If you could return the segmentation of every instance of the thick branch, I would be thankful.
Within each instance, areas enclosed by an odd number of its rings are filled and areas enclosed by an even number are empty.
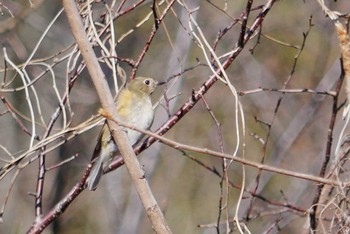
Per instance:
[[[108,120],[108,124],[111,130],[114,139],[123,158],[143,205],[152,224],[152,227],[156,233],[171,233],[171,232],[157,203],[144,176],[144,173],[133,151],[126,134],[118,124],[112,121]],[[103,108],[115,119],[117,119],[116,110],[113,99],[106,81],[105,76],[100,67],[91,45],[84,30],[84,26],[81,19],[78,9],[74,0],[63,0],[63,4],[73,35],[75,38],[83,57],[101,102]],[[40,232],[40,222],[38,222],[34,228],[29,232],[33,233]]]

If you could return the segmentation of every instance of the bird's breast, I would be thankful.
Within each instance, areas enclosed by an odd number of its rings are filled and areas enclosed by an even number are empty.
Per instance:
[[[140,97],[135,95],[128,97],[128,101],[122,103],[125,105],[120,105],[117,109],[122,122],[126,123],[126,124],[134,126],[141,129],[145,130],[149,129],[153,121],[154,115],[153,107],[151,101],[150,97]],[[133,146],[141,137],[142,133],[133,130],[127,129],[128,138]],[[130,94],[125,94],[128,95]]]

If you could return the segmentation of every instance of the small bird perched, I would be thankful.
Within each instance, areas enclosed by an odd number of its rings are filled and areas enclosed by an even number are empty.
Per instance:
[[[140,129],[147,130],[149,129],[153,122],[154,116],[153,106],[152,105],[150,96],[155,89],[158,83],[154,79],[146,77],[137,77],[129,82],[126,86],[121,89],[116,99],[116,105],[117,113],[121,122],[134,126]],[[92,158],[95,162],[87,181],[88,190],[95,190],[103,173],[103,171],[108,165],[111,160],[119,151],[111,135],[107,123],[105,123],[98,138],[98,142],[95,148]],[[142,137],[142,133],[130,129],[126,129],[130,143],[134,146]]]

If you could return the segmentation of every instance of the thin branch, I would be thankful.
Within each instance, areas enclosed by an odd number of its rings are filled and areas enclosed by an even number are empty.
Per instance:
[[[160,136],[155,133],[137,128],[131,125],[120,122],[116,118],[111,118],[112,121],[118,122],[120,126],[128,128],[137,131],[154,138],[158,141],[160,141],[165,144],[176,149],[186,150],[194,152],[212,156],[220,158],[226,158],[245,165],[250,166],[259,170],[263,170],[287,176],[289,176],[317,183],[327,184],[335,186],[342,186],[346,185],[350,183],[335,180],[331,180],[326,178],[315,176],[303,173],[294,172],[287,169],[283,169],[279,167],[276,167],[251,161],[250,160],[238,157],[233,157],[232,155],[208,149],[209,148],[197,147],[188,145],[173,141],[164,137]],[[108,172],[109,170],[105,171]]]
[[[52,221],[61,215],[64,211],[79,195],[83,191],[87,176],[89,172],[90,164],[81,181],[79,181],[63,199],[45,215],[43,216],[41,225],[39,230],[41,230],[51,223]],[[206,93],[209,88],[216,82],[216,76],[212,76],[196,91],[196,95],[190,97],[188,101],[173,115],[171,117],[157,132],[163,134],[171,128],[187,113],[193,108],[200,98],[199,92],[202,95]],[[252,23],[250,30],[255,31],[262,23],[265,17],[273,5],[276,0],[268,0],[266,4],[262,9],[259,15]],[[235,59],[242,50],[243,48],[234,47],[234,49],[227,55],[226,60],[223,64],[223,68],[226,69],[230,66]],[[158,139],[152,137],[147,139],[145,143],[142,147],[137,149],[136,153],[139,153],[141,149],[148,147]],[[122,159],[113,162],[110,166],[114,166],[114,169],[118,167],[124,163]],[[244,45],[250,40],[251,34],[246,34],[244,37]],[[75,133],[71,136],[74,137]],[[103,33],[103,30],[100,31]]]
[[[331,152],[333,139],[333,133],[336,121],[336,119],[338,112],[338,106],[337,108],[339,95],[343,82],[344,78],[344,74],[343,72],[340,76],[338,81],[336,85],[335,91],[336,95],[333,97],[332,114],[329,123],[326,148],[325,155],[319,174],[320,177],[325,177],[326,173],[326,170],[330,161]],[[317,210],[319,209],[319,201],[321,197],[322,191],[324,187],[324,184],[320,184],[318,187],[313,200],[312,205],[312,211],[314,212],[310,212],[310,226],[312,230],[316,230],[317,224],[317,220],[318,214]]]
[[[161,211],[144,176],[144,173],[139,163],[136,158],[126,134],[118,124],[108,119],[107,121],[114,139],[124,159],[130,175],[133,181],[142,203],[152,224],[152,227],[156,233],[171,233],[170,229],[167,224]],[[86,64],[92,80],[95,86],[103,108],[115,118],[117,117],[114,102],[104,75],[99,65],[98,61],[85,32],[76,4],[74,0],[64,0],[63,3],[66,14],[72,31]]]

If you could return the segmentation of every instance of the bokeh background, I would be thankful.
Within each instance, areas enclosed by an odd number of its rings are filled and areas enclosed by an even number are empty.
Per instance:
[[[318,91],[333,91],[341,73],[339,43],[333,22],[325,15],[317,1],[276,1],[262,23],[261,30],[256,32],[226,72],[236,91],[244,93],[239,98],[244,114],[245,125],[239,124],[241,138],[238,143],[237,134],[235,99],[227,85],[218,80],[205,95],[205,100],[220,126],[221,134],[217,129],[216,123],[202,100],[172,128],[166,133],[165,137],[184,144],[220,151],[221,142],[225,153],[233,154],[236,146],[240,146],[237,156],[258,162],[264,157],[264,164],[308,174],[318,175],[325,157],[333,102],[332,96],[303,91],[281,94],[270,89],[310,89]],[[1,2],[0,31],[1,84],[0,95],[10,103],[20,122],[32,132],[32,120],[24,90],[12,90],[23,85],[21,77],[12,69],[4,73],[4,68],[12,68],[5,61],[5,55],[19,67],[29,59],[26,71],[31,80],[39,77],[33,85],[39,102],[35,100],[34,90],[29,89],[35,117],[36,134],[42,138],[48,123],[59,106],[57,95],[62,98],[68,88],[68,82],[81,62],[81,57],[68,56],[74,52],[75,42],[63,11],[54,22],[54,18],[62,9],[62,1],[8,0]],[[232,232],[237,233],[233,222],[240,190],[232,187],[227,191],[227,182],[213,172],[223,173],[223,159],[192,152],[183,152],[157,142],[140,154],[140,160],[146,176],[171,228],[174,233],[227,233],[226,220],[230,221]],[[157,31],[156,35],[137,70],[137,75],[149,76],[162,81],[181,73],[165,87],[159,88],[152,96],[154,103],[161,102],[157,107],[155,120],[151,129],[155,130],[164,124],[189,98],[212,74],[202,50],[191,33],[188,10],[179,1],[174,4]],[[246,189],[266,199],[252,198],[250,193],[245,193],[239,208],[239,217],[252,233],[302,233],[308,230],[306,211],[311,208],[317,183],[292,177],[245,167],[245,179],[241,164],[233,162],[228,169],[228,179],[239,187],[244,179]],[[124,166],[104,176],[96,192],[84,191],[43,233],[152,233],[151,225]],[[76,136],[71,140],[47,153],[47,167],[53,166],[75,155],[79,157],[47,172],[43,196],[43,209],[44,215],[81,179],[92,154],[101,127],[97,126]],[[36,190],[38,164],[37,160],[18,171],[13,170],[0,180],[0,204],[5,204],[7,194],[11,188],[0,225],[0,233],[25,233],[35,220],[35,206],[33,194]],[[218,43],[216,50],[218,56],[231,52],[239,38],[242,18],[247,4],[247,0],[225,1],[185,1],[208,43],[212,46],[219,33],[233,23],[233,26]],[[140,26],[135,26],[151,12],[152,0],[143,3],[114,20],[115,36],[117,40],[130,30],[134,30],[115,46],[120,65],[129,77],[133,70],[128,61],[138,59],[153,28],[153,14]],[[101,105],[87,71],[83,70],[77,77],[65,107],[67,119],[61,114],[52,131],[52,135],[69,126],[74,127],[96,114]],[[7,109],[4,100],[0,105],[0,148],[1,167],[11,160],[7,152],[15,157],[30,149],[31,137]],[[115,12],[122,1],[95,2],[91,4],[94,22],[101,22],[107,6],[116,5],[112,8]],[[332,141],[332,157],[344,123],[339,112],[336,119]],[[103,54],[95,42],[95,49],[111,87],[115,91],[111,68],[104,63]],[[350,12],[350,2],[345,0],[327,2],[330,9],[344,13]],[[256,0],[247,21],[249,27],[261,11],[261,7],[269,1]],[[161,16],[169,1],[156,1]],[[126,1],[120,11],[124,11],[140,1]],[[338,106],[346,100],[343,88],[338,97]],[[219,228],[215,228],[220,211],[220,200],[222,211]],[[188,157],[193,157],[203,163],[205,167]],[[265,91],[247,92],[265,87]],[[164,102],[164,93],[172,100]],[[35,47],[44,34],[40,46]],[[66,138],[63,134],[56,142]],[[39,155],[37,150],[31,156]],[[52,22],[48,32],[44,32]]]

